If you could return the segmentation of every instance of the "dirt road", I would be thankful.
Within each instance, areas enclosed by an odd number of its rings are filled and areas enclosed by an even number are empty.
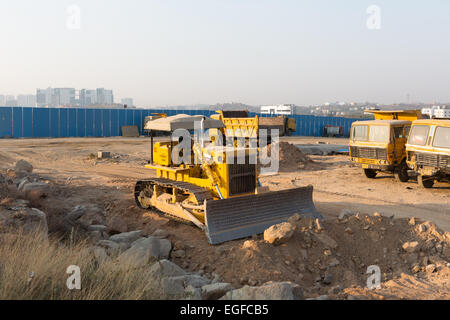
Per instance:
[[[415,216],[424,220],[431,220],[445,230],[450,231],[450,185],[442,183],[429,190],[420,188],[415,181],[400,183],[392,176],[384,174],[371,181],[362,175],[361,169],[352,165],[346,156],[310,156],[314,160],[322,165],[323,170],[288,172],[283,172],[273,176],[262,177],[261,182],[275,190],[310,184],[314,186],[314,200],[319,211],[325,216],[336,216],[344,209],[348,209],[366,214],[377,212],[388,216],[405,217]],[[120,182],[130,184],[135,180],[147,176],[152,176],[153,172],[143,167],[149,157],[149,141],[145,138],[69,138],[59,139],[0,140],[0,168],[7,168],[20,159],[24,159],[34,164],[37,173],[50,176],[60,181],[70,180],[74,185],[99,186],[104,185],[113,187]],[[298,144],[316,143],[320,140],[327,143],[346,144],[346,139],[295,137],[281,139]],[[114,157],[110,160],[97,161],[90,158],[90,154],[95,154],[99,151],[110,151]],[[131,198],[131,192],[122,196]]]

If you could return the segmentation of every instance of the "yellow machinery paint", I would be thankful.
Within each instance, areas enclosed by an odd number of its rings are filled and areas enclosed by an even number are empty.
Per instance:
[[[428,119],[426,120],[418,120],[413,122],[411,130],[411,134],[406,145],[407,161],[408,166],[416,172],[419,184],[426,188],[431,188],[435,181],[450,181],[450,120],[438,119]]]
[[[208,141],[194,139],[187,150],[183,140],[160,142],[153,143],[153,136],[151,132],[151,160],[146,167],[156,171],[156,177],[141,180],[136,183],[134,194],[137,205],[144,209],[151,210],[155,209],[171,218],[194,224],[205,231],[210,243],[215,244],[264,232],[269,226],[286,221],[295,213],[320,219],[312,200],[313,186],[297,187],[292,189],[272,192],[258,185],[257,148],[229,146],[217,146]],[[226,126],[220,121],[199,116],[180,115],[148,122],[146,129],[172,132],[180,128],[195,131],[200,120],[202,129],[213,129],[220,130]]]
[[[394,173],[399,181],[405,182],[409,180],[408,169],[406,163],[406,149],[405,147],[412,120],[421,117],[421,112],[417,110],[387,111],[372,110],[367,111],[374,114],[375,120],[361,121],[354,122],[351,129],[349,146],[350,152],[350,160],[355,163],[359,164],[362,168],[365,175],[369,178],[375,178],[378,172],[390,172]]]

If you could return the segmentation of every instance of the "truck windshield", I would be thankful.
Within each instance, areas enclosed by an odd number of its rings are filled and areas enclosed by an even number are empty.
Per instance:
[[[381,126],[377,125],[375,126],[371,126],[369,130],[369,141],[374,142],[389,142],[390,138],[390,127],[388,126]]]
[[[450,148],[450,127],[437,127],[435,132],[435,136],[433,144],[434,147],[449,148]]]
[[[426,144],[428,136],[429,128],[429,126],[423,125],[417,125],[412,127],[409,139],[409,144],[423,146]]]
[[[368,126],[366,125],[357,125],[353,127],[352,134],[352,139],[355,141],[367,141],[368,137]]]

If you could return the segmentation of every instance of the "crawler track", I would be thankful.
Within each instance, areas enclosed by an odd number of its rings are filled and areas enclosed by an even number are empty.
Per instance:
[[[185,182],[175,181],[167,179],[161,178],[151,178],[149,179],[141,180],[136,183],[134,192],[136,204],[141,208],[147,210],[154,211],[161,215],[185,224],[192,225],[192,222],[188,220],[182,219],[173,215],[163,212],[152,207],[148,208],[143,207],[138,199],[142,191],[146,189],[146,187],[150,186],[157,185],[168,188],[175,188],[184,192],[185,193],[193,194],[197,200],[200,205],[206,200],[214,199],[213,198],[210,191],[198,186]]]

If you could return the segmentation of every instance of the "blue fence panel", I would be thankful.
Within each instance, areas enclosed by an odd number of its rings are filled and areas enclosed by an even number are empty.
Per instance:
[[[12,108],[10,107],[4,107],[0,108],[0,138],[7,137],[13,137],[12,118],[13,114],[12,113]]]
[[[93,137],[95,136],[94,131],[94,110],[92,109],[86,109],[86,120],[85,124],[86,130],[86,137]]]
[[[100,137],[104,136],[103,133],[103,124],[102,109],[94,109],[93,112],[93,118],[94,116],[93,123],[93,136],[98,137]]]
[[[35,137],[39,138],[54,137],[104,137],[121,135],[121,126],[130,125],[136,125],[142,135],[145,118],[155,113],[165,113],[170,116],[182,113],[190,115],[201,115],[209,117],[217,112],[210,110],[177,110],[149,109],[76,109],[58,108],[52,109],[42,108],[0,107],[0,137],[30,138]],[[305,115],[295,115],[291,116],[296,120],[297,130],[293,135],[300,136],[314,136],[319,137],[323,135],[325,125],[343,126],[345,136],[349,136],[351,124],[358,119]],[[248,115],[252,117],[256,116],[265,117],[272,115],[260,114],[252,112]]]
[[[59,137],[68,137],[69,135],[69,124],[68,120],[69,116],[68,117],[69,112],[68,109],[64,109],[63,108],[59,109]]]
[[[23,128],[22,124],[23,120],[23,108],[12,108],[12,136],[15,138],[22,137],[23,135],[22,128]]]
[[[53,138],[61,137],[60,132],[60,110],[62,109],[49,109],[49,124],[50,122],[49,129],[49,136]]]
[[[23,112],[22,121],[22,129],[23,133],[22,137],[27,138],[32,138],[33,136],[33,109],[35,108],[22,108],[22,114]]]
[[[119,110],[119,135],[121,135],[121,127],[127,125],[127,110]]]
[[[111,110],[109,109],[103,109],[105,110],[101,110],[102,114],[102,136],[107,137],[111,136],[111,120],[110,116],[111,114]]]
[[[75,119],[76,127],[76,132],[75,136],[78,137],[85,137],[86,135],[86,110],[84,109],[76,109],[76,115]]]
[[[111,135],[114,136],[118,136],[120,135],[119,122],[119,111],[118,109],[116,110],[111,110]]]
[[[50,136],[50,110],[46,108],[33,108],[33,137],[36,138],[46,138]]]

